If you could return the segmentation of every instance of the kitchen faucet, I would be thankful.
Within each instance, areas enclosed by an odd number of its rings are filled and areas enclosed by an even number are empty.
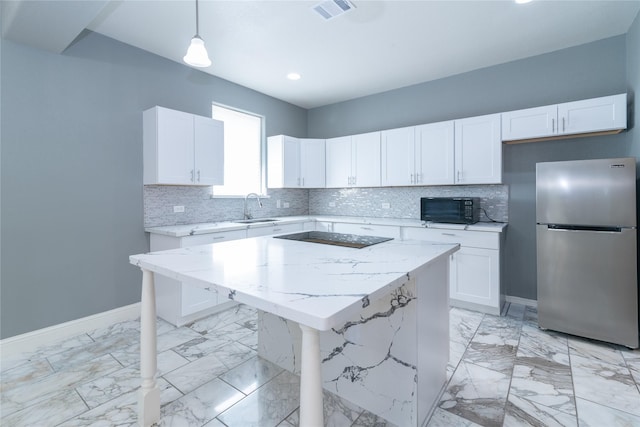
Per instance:
[[[251,219],[252,216],[249,212],[247,204],[248,198],[251,196],[255,196],[257,200],[259,207],[262,209],[263,205],[258,194],[254,193],[250,193],[245,196],[244,201],[244,206],[243,215],[245,220],[247,219]]]

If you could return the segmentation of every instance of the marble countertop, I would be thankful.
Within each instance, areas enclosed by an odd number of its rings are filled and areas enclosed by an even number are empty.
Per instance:
[[[394,240],[358,249],[281,239],[265,236],[130,256],[130,263],[183,282],[191,283],[201,287],[218,289],[220,298],[228,298],[320,330],[329,330],[358,314],[363,307],[401,285],[431,263],[458,250],[460,245],[407,240]]]
[[[175,237],[179,237],[228,231],[272,226],[276,224],[287,224],[312,221],[337,222],[345,223],[410,227],[423,227],[441,229],[448,229],[493,232],[502,232],[507,227],[506,223],[479,222],[475,224],[455,224],[429,223],[416,219],[377,218],[370,217],[331,216],[315,215],[309,216],[272,217],[278,221],[246,224],[229,221],[154,227],[146,228],[147,232]]]

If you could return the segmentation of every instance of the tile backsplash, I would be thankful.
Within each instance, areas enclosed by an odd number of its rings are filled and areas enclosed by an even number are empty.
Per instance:
[[[508,185],[472,185],[465,186],[408,187],[380,188],[314,189],[268,189],[269,198],[262,198],[263,207],[259,208],[254,197],[249,200],[248,207],[254,217],[259,218],[274,216],[309,215],[332,215],[419,219],[419,197],[481,197],[481,204],[490,218],[502,222],[508,222]],[[144,186],[144,226],[149,227],[208,222],[215,222],[242,219],[244,198],[211,198],[211,187],[171,186]],[[288,208],[277,208],[277,200],[290,204]],[[174,213],[173,206],[184,206],[184,212]],[[480,221],[490,221],[485,215],[481,214]]]
[[[420,197],[481,197],[481,208],[485,209],[487,215],[481,212],[480,221],[490,221],[489,217],[500,222],[508,222],[508,185],[469,185],[465,186],[402,187],[386,188],[357,188],[309,190],[309,215],[336,215],[419,219],[420,213]]]
[[[209,222],[216,222],[243,219],[244,198],[211,198],[211,187],[173,186],[148,185],[144,187],[143,195],[144,199],[144,227],[150,227]],[[302,189],[268,189],[269,198],[261,198],[264,207],[259,208],[256,199],[252,197],[248,201],[248,209],[255,218],[263,218],[274,216],[307,215],[309,206],[308,199],[308,190]],[[184,213],[173,213],[173,206],[184,206]],[[282,207],[285,202],[290,204],[288,208],[277,208],[277,200],[281,200]]]

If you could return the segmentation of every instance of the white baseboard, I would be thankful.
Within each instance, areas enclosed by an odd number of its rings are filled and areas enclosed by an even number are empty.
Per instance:
[[[527,306],[536,307],[537,309],[537,300],[526,299],[521,297],[509,296],[508,295],[504,297],[506,301],[512,303],[519,304]]]
[[[0,340],[0,353],[2,360],[7,360],[23,354],[32,352],[43,346],[52,344],[56,342],[98,329],[103,328],[116,323],[139,318],[141,310],[140,303],[137,303],[122,307],[71,321],[66,322],[30,332]]]

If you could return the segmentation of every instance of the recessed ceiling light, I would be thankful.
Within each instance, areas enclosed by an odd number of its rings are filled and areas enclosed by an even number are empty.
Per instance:
[[[292,72],[286,75],[289,80],[299,80],[301,77],[302,76],[298,73]]]

